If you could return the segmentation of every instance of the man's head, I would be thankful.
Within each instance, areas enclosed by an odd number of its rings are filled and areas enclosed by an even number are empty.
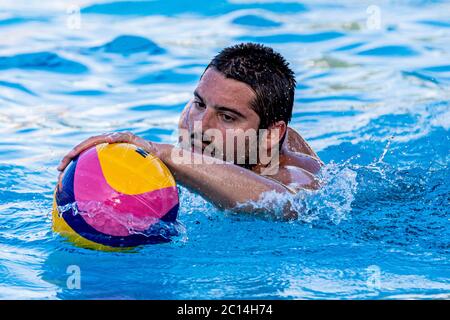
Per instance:
[[[202,123],[202,133],[208,136],[207,130],[212,129],[222,132],[224,139],[222,145],[218,145],[216,140],[216,148],[222,148],[226,154],[226,130],[236,130],[238,137],[241,131],[267,129],[269,133],[266,145],[269,149],[283,140],[292,115],[295,87],[295,79],[294,74],[283,57],[272,49],[266,46],[250,43],[245,43],[225,48],[219,54],[215,56],[205,70],[195,91],[187,116],[191,130],[195,121]],[[277,141],[270,137],[270,131],[278,129],[279,137]]]

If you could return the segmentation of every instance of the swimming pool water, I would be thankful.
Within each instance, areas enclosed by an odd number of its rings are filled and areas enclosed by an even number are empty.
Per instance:
[[[6,0],[0,0],[0,199],[0,298],[101,299],[214,299],[218,298],[311,299],[450,298],[449,144],[450,114],[450,3],[446,1],[347,1],[339,3],[328,1],[209,1],[203,4],[193,1],[78,1],[79,7],[70,2]],[[52,191],[57,179],[56,163],[73,145],[92,135],[113,130],[130,130],[152,141],[175,142],[178,116],[210,58],[222,48],[244,40],[270,44],[290,61],[298,80],[292,127],[300,131],[327,164],[320,177],[326,182],[321,191],[301,193],[294,197],[268,197],[265,201],[290,202],[301,212],[298,222],[274,222],[219,211],[199,197],[182,188],[179,218],[185,230],[172,243],[142,247],[130,253],[108,253],[77,248],[51,232]],[[68,281],[74,266],[80,270],[80,288],[73,288]]]

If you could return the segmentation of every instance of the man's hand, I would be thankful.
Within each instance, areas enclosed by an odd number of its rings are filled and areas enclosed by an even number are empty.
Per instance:
[[[106,143],[130,143],[135,145],[156,156],[159,156],[159,148],[156,147],[156,144],[139,137],[130,132],[113,132],[91,137],[74,147],[62,160],[57,168],[59,171],[63,171],[75,157],[76,157],[82,152],[90,148],[99,144]]]

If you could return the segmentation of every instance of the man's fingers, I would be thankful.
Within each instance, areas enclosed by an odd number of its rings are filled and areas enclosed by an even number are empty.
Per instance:
[[[70,163],[71,160],[72,159],[67,156],[65,156],[61,161],[58,166],[57,169],[58,171],[62,171],[67,167],[68,163]]]
[[[85,150],[102,143],[118,143],[122,142],[129,143],[135,143],[139,140],[133,133],[129,132],[113,132],[115,133],[105,134],[101,135],[92,137],[82,142],[76,146],[64,157],[60,163],[57,168],[59,171],[63,171],[73,159]]]
[[[88,139],[82,142],[76,146],[65,156],[64,157],[60,163],[57,168],[58,169],[56,170],[63,171],[72,160],[74,158],[80,154],[80,153],[89,148],[98,144],[105,142],[107,142],[106,139],[107,135],[102,135],[98,136],[95,136]]]
[[[62,189],[62,184],[63,172],[61,172],[58,177],[57,190],[59,193]]]

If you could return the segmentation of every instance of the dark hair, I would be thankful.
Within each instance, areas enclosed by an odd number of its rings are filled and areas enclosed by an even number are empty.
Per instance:
[[[260,124],[259,128],[264,129],[276,122],[282,120],[287,124],[291,121],[296,82],[294,72],[290,69],[289,65],[282,56],[271,48],[261,44],[249,43],[241,43],[224,49],[212,59],[205,71],[212,66],[226,77],[231,78],[246,83],[255,91],[256,97],[252,104],[252,108],[260,116]]]

